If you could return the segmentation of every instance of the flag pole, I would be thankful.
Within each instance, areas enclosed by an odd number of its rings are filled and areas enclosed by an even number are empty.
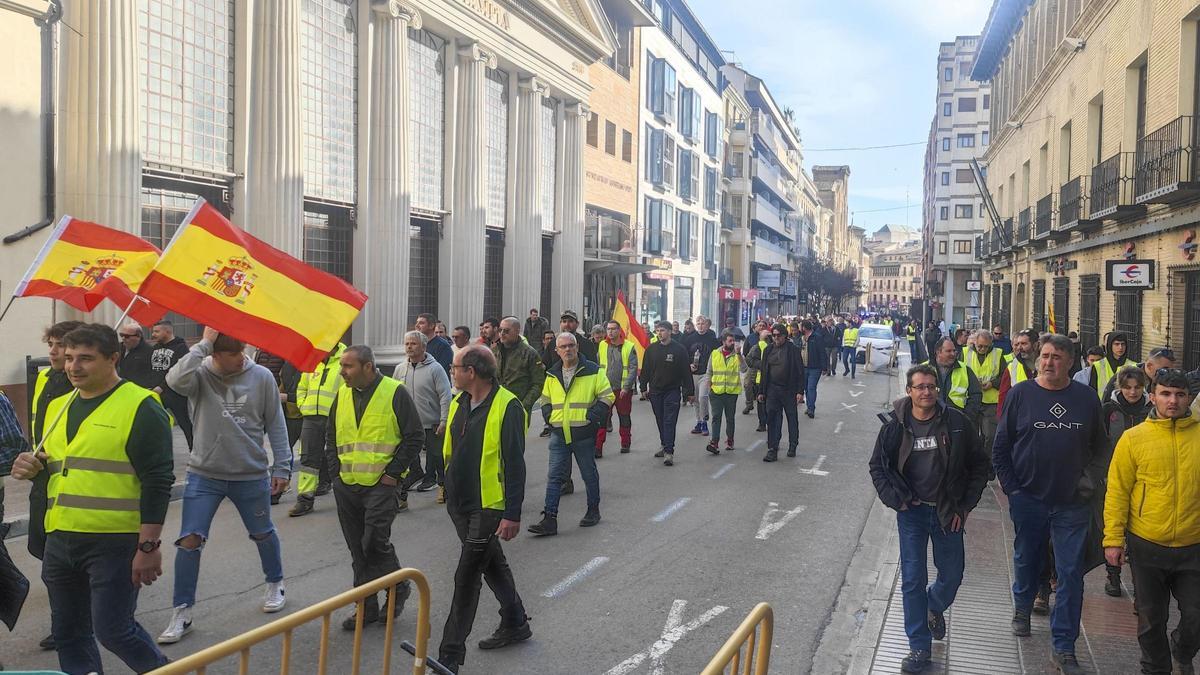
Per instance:
[[[8,301],[4,308],[0,313],[0,323],[3,319],[7,314],[17,296],[11,296]]]

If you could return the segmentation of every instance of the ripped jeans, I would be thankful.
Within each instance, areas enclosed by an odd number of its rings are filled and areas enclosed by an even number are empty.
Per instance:
[[[281,544],[271,520],[270,509],[270,478],[265,478],[247,481],[232,481],[211,479],[188,472],[185,485],[180,538],[175,542],[176,548],[173,606],[194,606],[202,549],[209,536],[209,528],[220,504],[226,497],[235,505],[252,541],[256,543],[266,582],[277,582],[283,579]],[[200,546],[193,549],[182,546],[183,541],[190,535],[197,535],[201,540]]]

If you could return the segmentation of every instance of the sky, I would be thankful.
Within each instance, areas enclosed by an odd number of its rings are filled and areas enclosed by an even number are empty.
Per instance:
[[[992,0],[712,0],[688,0],[688,4],[726,57],[765,82],[779,106],[794,108],[803,143],[804,165],[850,165],[850,207],[853,223],[873,232],[885,224],[895,223],[920,229],[925,144],[936,107],[938,45],[959,35],[977,35],[982,31]],[[862,151],[817,151],[827,149],[901,144],[920,143],[908,147]]]

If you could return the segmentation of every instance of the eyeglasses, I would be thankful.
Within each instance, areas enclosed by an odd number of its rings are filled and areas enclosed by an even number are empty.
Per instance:
[[[556,349],[563,350],[577,349],[577,344],[566,344],[564,345],[556,345]]]
[[[137,334],[120,334],[121,339],[126,339],[138,337],[140,336]]]
[[[1160,368],[1155,372],[1154,379],[1156,381],[1161,380],[1167,377],[1173,377],[1184,376],[1185,374],[1183,370],[1175,368]]]
[[[938,389],[937,385],[931,384],[922,384],[920,385],[912,385],[908,388],[920,392],[932,392]]]
[[[451,364],[450,370],[461,369],[459,370],[472,368],[474,367],[470,365],[463,365]]]

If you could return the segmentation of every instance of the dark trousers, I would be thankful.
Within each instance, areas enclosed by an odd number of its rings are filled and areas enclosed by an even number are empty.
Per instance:
[[[285,417],[285,425],[287,430],[289,447],[293,448],[300,437],[303,424],[303,417],[291,418]]]
[[[734,439],[738,393],[727,394],[721,393],[713,393],[710,398],[712,411],[711,418],[711,442],[715,443],[719,440],[723,416],[727,425],[726,438],[730,440]]]
[[[398,488],[380,483],[372,486],[346,485],[339,477],[333,484],[333,488],[340,526],[352,558],[353,582],[356,587],[400,569],[400,565],[390,538],[392,525],[398,510]],[[366,606],[377,605],[375,595],[366,600]]]
[[[673,389],[659,392],[653,391],[649,392],[649,396],[659,433],[661,447],[666,453],[674,453],[676,429],[680,407],[681,395],[681,389]]]
[[[176,424],[184,434],[189,450],[193,448],[193,428],[188,409],[187,398],[165,388],[161,398],[163,404],[170,412],[174,419]]]
[[[1027,614],[1031,611],[1045,561],[1047,536],[1052,541],[1057,577],[1056,601],[1050,619],[1053,648],[1057,652],[1073,652],[1079,631],[1083,599],[1083,571],[1084,549],[1091,520],[1090,505],[1049,505],[1018,492],[1009,496],[1010,515],[1014,525],[1014,576],[1013,591],[1015,608]]]
[[[1129,534],[1128,549],[1135,591],[1135,604],[1138,614],[1138,639],[1142,654],[1142,673],[1167,674],[1172,672],[1171,642],[1175,642],[1175,657],[1185,663],[1191,663],[1200,648],[1200,545],[1176,548],[1163,547]],[[1167,630],[1170,602],[1173,595],[1180,611],[1179,622],[1168,641]]]
[[[138,540],[138,534],[93,534],[54,532],[47,536],[41,577],[47,588],[52,616],[52,632],[58,653],[61,670],[71,675],[104,672],[96,640],[123,661],[128,668],[141,674],[166,665],[167,660],[144,629],[135,619],[139,589],[131,580],[131,567]]]
[[[465,661],[466,641],[471,631],[477,609],[482,581],[486,581],[500,604],[501,627],[515,627],[524,624],[527,619],[522,601],[516,589],[513,576],[495,532],[502,518],[502,511],[486,509],[464,513],[449,512],[462,546],[454,579],[454,591],[439,650],[439,660],[445,663],[461,663]]]
[[[910,649],[930,651],[932,642],[932,636],[927,623],[927,612],[941,613],[950,607],[963,580],[965,566],[964,531],[952,532],[943,529],[934,505],[910,505],[903,511],[897,512],[902,584],[901,588],[905,630],[909,640]],[[928,585],[928,549],[932,541],[934,564],[937,574],[934,584]]]
[[[320,415],[307,415],[303,417],[300,439],[301,446],[300,473],[297,485],[298,499],[313,499],[313,491],[319,486],[330,485],[331,479],[325,448],[326,444],[326,430],[328,417]]]
[[[833,375],[835,373],[838,359],[838,352],[841,350],[837,347],[826,347],[826,356],[827,366],[823,368],[829,375]]]
[[[426,456],[425,469],[422,465],[420,453],[414,456],[400,485],[400,498],[406,501],[409,490],[427,477],[434,477],[439,485],[444,483],[443,467],[442,443],[445,435],[435,435],[436,427],[424,427],[424,435],[423,450]]]
[[[782,426],[783,416],[787,418],[789,437],[789,448],[797,448],[799,439],[798,414],[795,394],[788,392],[785,388],[772,386],[766,391],[767,439],[768,450],[773,449],[777,450],[782,439]]]

